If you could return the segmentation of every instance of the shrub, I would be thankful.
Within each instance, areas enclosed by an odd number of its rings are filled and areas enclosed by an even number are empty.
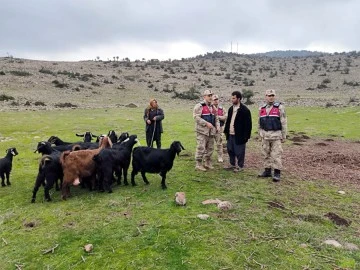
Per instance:
[[[33,104],[36,106],[45,106],[47,105],[43,102],[41,101],[37,101]]]
[[[0,97],[0,101],[4,101],[15,100],[15,98],[11,96],[9,96],[5,94],[1,94]]]
[[[53,75],[55,74],[50,70],[48,69],[45,69],[43,66],[39,71],[41,73]]]
[[[5,72],[4,71],[0,71],[0,75],[5,75]]]
[[[55,80],[51,82],[56,86],[54,87],[61,88],[67,88],[69,85],[65,83],[61,83],[57,80]]]
[[[93,82],[91,84],[92,86],[96,86],[99,87],[101,85],[99,83]]]
[[[177,98],[191,100],[195,100],[200,98],[200,92],[193,86],[187,91],[183,91],[185,92],[180,93],[176,91],[174,91],[174,94],[176,94],[172,97]]]
[[[328,78],[327,78],[323,80],[322,83],[322,84],[326,84],[331,83],[331,80]]]
[[[73,108],[78,107],[77,105],[67,102],[65,103],[58,103],[54,105],[55,107],[60,108],[64,108],[68,107],[70,108],[75,107]]]
[[[248,90],[244,89],[242,95],[245,100],[246,98],[245,104],[250,105],[254,103],[254,102],[251,101],[251,97],[255,96],[254,95],[254,92],[252,90]]]
[[[31,76],[32,74],[28,72],[24,71],[10,71],[11,74],[15,76]]]

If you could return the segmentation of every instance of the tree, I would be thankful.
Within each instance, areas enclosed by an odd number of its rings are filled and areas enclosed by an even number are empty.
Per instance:
[[[244,99],[246,99],[245,103],[246,105],[250,105],[254,103],[255,102],[251,101],[251,97],[255,96],[254,95],[254,92],[252,90],[248,90],[244,89],[242,95]]]

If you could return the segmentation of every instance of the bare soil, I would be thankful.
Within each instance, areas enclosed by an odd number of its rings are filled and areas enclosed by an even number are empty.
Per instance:
[[[284,174],[283,178],[286,178],[286,175],[290,175],[295,178],[299,178],[303,180],[328,180],[341,186],[350,184],[354,188],[360,190],[360,143],[357,141],[346,141],[330,139],[305,139],[305,136],[300,136],[297,134],[290,138],[291,144],[288,143],[283,145],[283,158]],[[246,163],[248,167],[258,169],[260,172],[263,168],[262,163],[262,157],[259,149],[256,151],[248,151],[246,159]]]

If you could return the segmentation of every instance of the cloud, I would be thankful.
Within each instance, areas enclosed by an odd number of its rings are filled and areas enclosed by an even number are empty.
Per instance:
[[[67,0],[57,1],[35,0],[0,0],[2,15],[0,19],[2,41],[0,46],[0,56],[8,52],[17,57],[33,57],[56,60],[79,60],[79,56],[89,60],[101,55],[103,59],[114,56],[137,58],[158,58],[163,59],[193,56],[197,54],[215,50],[230,50],[230,43],[239,44],[239,51],[244,53],[279,49],[310,49],[314,47],[324,52],[330,48],[334,51],[344,49],[357,50],[360,38],[356,33],[360,23],[354,10],[360,10],[360,3],[355,0],[322,0],[314,1],[258,0],[248,1],[226,0],[181,0],[173,1],[157,0],[149,1],[139,0],[127,1],[106,0],[102,1],[88,0]]]

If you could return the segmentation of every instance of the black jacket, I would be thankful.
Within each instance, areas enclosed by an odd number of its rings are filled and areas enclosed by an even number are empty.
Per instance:
[[[250,139],[252,127],[252,122],[250,110],[243,104],[241,104],[236,114],[234,123],[235,135],[235,140],[236,144],[244,144]],[[230,124],[233,112],[233,106],[231,106],[228,111],[228,115],[224,130],[224,134],[226,135],[226,139],[228,140],[230,133],[229,135],[230,129]]]

